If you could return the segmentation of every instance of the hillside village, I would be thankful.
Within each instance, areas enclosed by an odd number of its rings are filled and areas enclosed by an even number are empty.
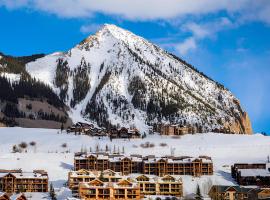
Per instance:
[[[57,142],[56,138],[73,138],[65,146],[61,145],[62,151],[48,153],[54,150],[55,144],[48,149],[45,143],[41,150],[38,145],[26,147],[17,153],[9,153],[2,149],[0,143],[0,151],[2,155],[21,157],[38,156],[40,151],[49,150],[43,155],[55,155],[58,162],[65,161],[67,155],[70,159],[70,164],[68,168],[58,177],[67,181],[61,185],[55,185],[53,180],[55,167],[49,169],[43,164],[39,165],[34,158],[31,165],[10,164],[0,156],[0,181],[1,199],[22,199],[37,199],[42,197],[49,199],[83,199],[87,200],[102,199],[179,199],[233,199],[265,199],[270,198],[270,169],[269,158],[248,160],[233,158],[234,164],[223,159],[221,168],[217,162],[219,154],[208,154],[205,150],[197,152],[196,156],[192,153],[180,153],[177,145],[171,148],[169,140],[182,143],[185,136],[181,135],[178,139],[171,135],[159,135],[163,139],[159,140],[156,133],[145,137],[115,138],[111,141],[109,136],[103,137],[98,137],[90,135],[72,134],[68,132],[51,130],[52,135],[41,129],[36,132],[29,129],[20,129],[22,136],[31,133],[40,135],[42,141],[46,135]],[[216,180],[218,171],[227,163],[228,176],[223,177],[233,182],[222,181],[218,182],[209,180]],[[254,136],[220,135],[216,133],[218,139],[229,137],[247,138],[246,142],[256,138],[260,140],[268,140],[268,136]],[[0,130],[0,136],[14,142],[11,131],[16,129],[5,128],[4,132]],[[70,143],[78,138],[84,138],[85,143],[90,145],[80,147],[77,140],[77,151]],[[193,134],[192,138],[206,137],[208,134]],[[163,141],[160,147],[148,141]],[[130,145],[121,147],[119,141],[124,141]],[[202,145],[195,140],[192,147],[198,150],[196,145]],[[158,148],[167,149],[165,153],[159,154]],[[141,143],[142,150],[138,151],[136,143]],[[191,187],[195,189],[190,190],[192,179],[198,180]],[[246,151],[240,149],[238,158]],[[59,187],[66,195],[61,197]],[[221,146],[229,144],[220,142]],[[142,145],[149,142],[148,146]],[[262,145],[263,151],[267,150]],[[19,144],[17,148],[22,148]]]
[[[139,36],[114,25],[105,24],[101,29],[67,51],[48,54],[38,54],[30,56],[16,57],[0,54],[0,200],[141,200],[261,200],[270,199],[270,137],[262,134],[254,134],[248,114],[241,106],[240,101],[227,89],[221,84],[213,80],[183,60]]]

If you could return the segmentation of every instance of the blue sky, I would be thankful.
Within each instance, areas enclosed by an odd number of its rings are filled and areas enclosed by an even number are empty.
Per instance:
[[[105,23],[112,23],[129,30],[157,44],[187,61],[209,76],[223,84],[234,93],[250,116],[255,132],[270,132],[270,8],[270,1],[266,0],[199,0],[107,0],[0,0],[0,51],[6,54],[15,55],[28,55],[36,53],[49,53],[68,50],[83,39],[97,30]]]

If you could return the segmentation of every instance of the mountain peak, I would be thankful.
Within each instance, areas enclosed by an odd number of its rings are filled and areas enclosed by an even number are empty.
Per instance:
[[[108,33],[112,36],[117,39],[124,40],[125,40],[130,36],[135,36],[135,35],[127,30],[124,29],[113,24],[104,24],[104,25],[98,33],[104,33],[102,34],[107,33],[108,35]]]
[[[80,43],[80,45],[89,43],[90,42],[97,39],[101,39],[105,37],[112,37],[118,40],[126,41],[129,36],[135,36],[135,35],[128,31],[113,24],[105,24],[93,35],[88,36],[87,38]]]
[[[71,114],[74,121],[79,121],[83,118],[91,121],[102,127],[122,126],[129,127],[135,127],[146,133],[149,129],[148,126],[157,123],[171,123],[194,127],[198,132],[211,131],[222,131],[238,133],[252,133],[251,125],[247,116],[234,96],[226,89],[202,74],[195,70],[182,60],[170,54],[141,37],[121,28],[111,24],[105,24],[97,33],[87,38],[75,48],[71,49],[68,54],[58,55],[50,55],[27,64],[27,71],[34,77],[52,86],[62,99],[71,109]]]

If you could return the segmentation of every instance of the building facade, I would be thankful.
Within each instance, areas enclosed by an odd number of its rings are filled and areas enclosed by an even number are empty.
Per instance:
[[[270,187],[270,164],[268,163],[260,163],[258,164],[236,164],[232,166],[232,176],[236,181],[239,185],[249,186],[250,185],[254,185],[262,187]]]
[[[81,169],[102,171],[110,169],[116,172],[120,172],[125,175],[136,173],[152,175],[160,176],[169,175],[189,175],[193,176],[212,175],[213,173],[213,163],[210,157],[202,156],[197,158],[187,157],[179,157],[171,156],[163,157],[147,156],[133,155],[129,156],[108,154],[106,153],[89,153],[91,154],[83,153],[75,154],[74,163],[74,168],[76,172]]]
[[[197,129],[197,128],[190,126],[183,126],[176,124],[158,124],[154,126],[154,131],[160,133],[162,135],[179,135],[192,134],[198,132]]]
[[[76,171],[72,171],[68,173],[68,185],[71,190],[74,197],[78,197],[79,195],[79,184],[84,182],[85,183],[91,182],[92,181],[98,178],[102,181],[105,182],[117,183],[118,182],[123,178],[119,172],[115,172],[111,170],[106,170],[102,172],[100,171],[90,171],[82,169],[83,170]]]
[[[165,175],[164,177],[160,177],[144,175],[141,175],[135,178],[136,181],[139,185],[141,194],[146,195],[162,195],[169,196],[182,197],[183,195],[183,185],[181,177],[177,177],[169,175]]]
[[[24,172],[21,170],[0,170],[0,191],[6,192],[6,193],[10,194],[22,192],[48,192],[48,173],[42,170],[35,170],[32,172]]]
[[[122,199],[129,200],[137,200],[141,199],[140,189],[137,183],[134,183],[128,180],[122,180],[116,183],[108,182],[104,182],[98,179],[96,179],[86,183],[80,183],[79,186],[79,195],[80,199],[85,200],[107,199],[110,200]]]
[[[215,185],[213,186],[212,186],[209,192],[209,196],[211,199],[212,200],[256,200],[258,199],[258,195],[259,189],[245,188],[237,186],[223,186]]]

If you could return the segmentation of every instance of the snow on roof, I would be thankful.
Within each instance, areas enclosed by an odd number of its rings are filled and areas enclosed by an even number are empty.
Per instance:
[[[14,194],[10,196],[10,200],[16,200],[24,194],[20,193],[18,194]]]
[[[81,176],[86,177],[84,176],[93,177],[99,177],[101,175],[101,171],[96,171],[90,170],[92,171],[88,170],[90,171],[86,170],[85,169],[83,173],[80,169],[79,171],[73,171],[69,172],[69,175],[72,177],[79,177]],[[120,172],[115,172],[112,170],[108,169],[103,171],[103,176],[105,177],[109,176],[109,174],[113,173],[113,177],[117,178],[118,177],[123,177]]]
[[[265,169],[239,169],[237,170],[241,172],[241,176],[252,177],[250,176],[254,177],[259,176],[265,177],[269,177],[270,176],[270,172]]]
[[[41,179],[45,179],[49,176],[46,174],[44,174],[36,172],[0,172],[0,177],[3,177],[9,174],[11,174],[17,178],[18,179],[22,178],[31,179],[37,178]]]
[[[87,182],[81,182],[79,185],[79,187],[90,188],[106,188],[110,187],[117,188],[133,188],[138,186],[138,183],[129,181],[130,180],[124,179],[116,183],[112,182],[103,182],[98,179],[96,179],[90,182],[86,183]],[[99,181],[103,184],[99,185],[90,185],[92,184],[90,183],[94,181]],[[120,184],[126,181],[129,184]]]
[[[85,159],[85,158],[90,156],[94,156],[99,160],[108,160],[111,162],[118,162],[126,158],[130,159],[135,162],[140,162],[144,161],[146,163],[156,162],[162,159],[166,160],[167,162],[182,163],[188,163],[193,162],[197,160],[200,160],[205,163],[212,163],[212,159],[209,157],[204,156],[194,157],[183,156],[181,157],[170,156],[158,157],[150,155],[148,156],[132,155],[123,155],[117,154],[117,155],[105,153],[81,153],[75,153],[75,158],[76,160]]]
[[[5,195],[7,194],[4,192],[0,192],[0,197],[4,196]]]

